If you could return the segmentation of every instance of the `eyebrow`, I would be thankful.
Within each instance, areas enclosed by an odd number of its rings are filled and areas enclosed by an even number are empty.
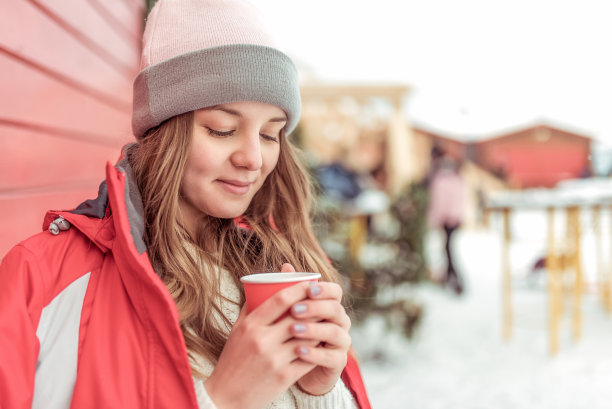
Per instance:
[[[218,110],[229,114],[235,116],[242,118],[242,114],[240,112],[221,106],[215,106],[208,108],[204,108],[207,110]],[[284,122],[288,122],[288,119],[285,117],[274,117],[270,119],[266,122],[277,122],[281,123]]]

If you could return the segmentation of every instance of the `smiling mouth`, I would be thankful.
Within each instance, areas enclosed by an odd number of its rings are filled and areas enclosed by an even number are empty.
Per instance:
[[[230,193],[238,195],[243,195],[249,192],[252,182],[248,182],[229,180],[220,180],[220,179],[216,181],[218,181],[223,189]]]

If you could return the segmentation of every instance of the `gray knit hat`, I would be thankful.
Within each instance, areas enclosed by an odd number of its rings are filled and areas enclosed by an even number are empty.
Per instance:
[[[296,126],[299,119],[301,107],[297,70],[290,58],[278,49],[265,30],[265,24],[255,7],[247,2],[239,0],[159,0],[149,14],[144,32],[141,70],[134,82],[132,126],[134,135],[140,140],[147,130],[176,115],[198,109],[231,102],[254,101],[272,104],[284,110],[288,118],[286,130],[289,134]]]

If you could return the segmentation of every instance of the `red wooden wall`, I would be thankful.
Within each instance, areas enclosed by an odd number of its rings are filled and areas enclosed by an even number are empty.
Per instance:
[[[0,145],[2,149],[0,164],[0,258],[13,246],[28,236],[41,230],[42,219],[46,210],[72,208],[85,199],[95,197],[98,186],[104,177],[104,164],[108,161],[115,161],[123,144],[133,139],[130,127],[132,80],[138,69],[140,37],[145,9],[143,0],[0,0]]]
[[[538,126],[496,138],[476,143],[476,162],[487,169],[494,171],[504,168],[507,179],[513,186],[521,188],[536,187],[552,187],[562,180],[580,177],[584,173],[592,170],[590,161],[591,147],[591,140],[583,136],[546,126]]]

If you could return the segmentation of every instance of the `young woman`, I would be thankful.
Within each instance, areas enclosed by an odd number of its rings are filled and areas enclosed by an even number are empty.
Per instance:
[[[44,224],[46,231],[23,241],[6,255],[0,268],[0,407],[15,408],[348,408],[369,406],[358,371],[350,355],[350,321],[342,305],[338,276],[318,244],[309,221],[309,183],[287,136],[299,120],[300,104],[296,70],[290,59],[274,46],[250,4],[235,0],[160,0],[149,14],[143,40],[142,70],[134,82],[133,130],[138,142],[124,148],[122,159],[114,166],[108,165],[97,199],[86,201],[73,210],[48,212]],[[315,286],[304,282],[279,292],[247,315],[239,278],[252,272],[279,271],[319,271],[324,279]]]

